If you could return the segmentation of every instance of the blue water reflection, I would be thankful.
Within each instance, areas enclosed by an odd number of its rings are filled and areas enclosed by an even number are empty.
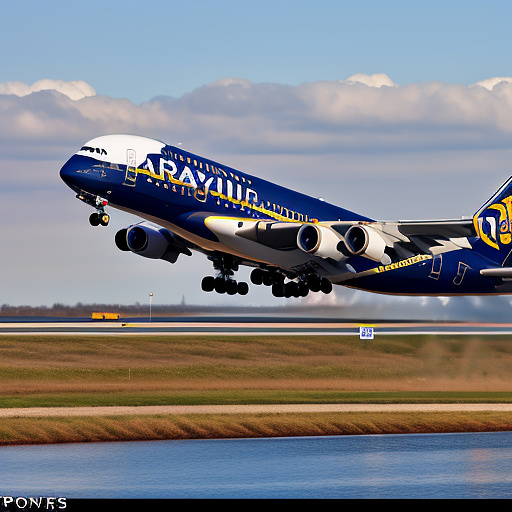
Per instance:
[[[512,433],[489,433],[485,434],[462,434],[355,436],[224,440],[135,442],[131,443],[100,443],[0,448],[0,485],[3,495],[29,496],[47,495],[77,498],[401,498],[512,498]]]

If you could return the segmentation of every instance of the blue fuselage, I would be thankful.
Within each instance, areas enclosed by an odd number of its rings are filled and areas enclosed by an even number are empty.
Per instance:
[[[165,146],[160,153],[148,154],[144,161],[133,166],[108,161],[108,155],[75,154],[61,169],[61,178],[79,195],[98,196],[107,200],[109,205],[132,213],[174,229],[185,238],[189,235],[194,244],[201,246],[202,239],[208,247],[208,242],[218,242],[217,236],[205,225],[205,219],[210,216],[295,223],[342,222],[374,222],[368,218],[312,197],[299,193],[198,156],[173,146]],[[353,271],[349,279],[338,280],[334,277],[333,282],[361,289],[389,294],[428,295],[484,294],[497,293],[496,287],[502,280],[480,275],[480,269],[497,266],[501,263],[493,259],[484,251],[475,251],[482,243],[478,237],[468,239],[472,249],[463,248],[444,252],[436,256],[430,254],[385,265],[360,256],[349,255],[345,262]]]
[[[167,145],[164,159],[161,154],[149,155],[145,163],[131,171],[128,166],[99,161],[92,157],[74,155],[61,170],[61,178],[77,192],[84,192],[106,198],[111,206],[132,212],[146,218],[159,219],[207,240],[216,240],[215,236],[201,220],[210,215],[293,222],[310,222],[326,220],[355,220],[370,221],[370,219],[315,198],[285,188],[173,147]]]

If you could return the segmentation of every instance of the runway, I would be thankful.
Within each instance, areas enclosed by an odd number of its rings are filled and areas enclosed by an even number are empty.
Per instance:
[[[95,321],[87,319],[70,319],[41,321],[40,317],[37,321],[18,321],[14,318],[0,320],[0,335],[42,335],[46,334],[71,336],[76,335],[201,335],[209,336],[222,335],[249,336],[257,334],[272,335],[326,335],[359,336],[359,328],[363,326],[373,326],[375,336],[388,335],[512,335],[512,323],[415,322],[347,321],[312,318],[308,319],[263,317],[198,317],[174,317],[150,320],[138,318],[115,321]]]

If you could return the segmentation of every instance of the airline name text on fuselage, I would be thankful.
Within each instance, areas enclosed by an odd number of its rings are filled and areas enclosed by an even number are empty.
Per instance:
[[[148,155],[147,159],[141,168],[134,169],[137,173],[146,174],[151,178],[173,185],[189,188],[189,194],[199,201],[205,203],[209,194],[221,201],[237,206],[242,210],[247,209],[281,220],[301,222],[313,222],[307,215],[278,204],[260,199],[257,191],[251,187],[252,183],[250,179],[238,175],[230,171],[226,171],[212,164],[193,162],[197,165],[192,165],[193,158],[180,156],[176,158],[170,158],[170,152],[162,151],[163,156],[159,155]],[[182,160],[183,163],[175,162],[176,159]],[[183,195],[186,189],[181,189]],[[204,168],[199,170],[198,165]]]

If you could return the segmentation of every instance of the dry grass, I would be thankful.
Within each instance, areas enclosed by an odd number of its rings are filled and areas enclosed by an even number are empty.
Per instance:
[[[362,343],[358,338],[333,336],[223,337],[101,337],[87,336],[64,338],[59,336],[15,337],[0,337],[0,397],[36,394],[132,394],[147,395],[222,390],[389,391],[411,392],[416,391],[512,391],[512,345],[507,337],[443,337],[425,336],[381,337],[372,343]]]
[[[171,336],[102,336],[49,336],[0,336],[0,407],[111,405],[142,405],[232,403],[417,402],[512,401],[512,343],[508,336],[403,336],[399,337],[379,336],[371,343],[360,341],[358,337],[334,336]],[[364,414],[354,415],[308,414],[181,417],[55,418],[7,418],[0,421],[0,444],[106,440],[345,434],[363,433],[510,430],[510,415],[496,413],[426,414]]]
[[[195,389],[301,389],[403,391],[435,390],[512,391],[512,344],[507,336],[464,337],[404,336],[395,338],[382,336],[371,343],[363,343],[357,337],[325,336],[304,336],[204,337],[178,336],[162,337],[102,337],[86,336],[65,338],[49,336],[0,337],[0,394],[37,393],[144,391]]]
[[[417,413],[413,415],[404,413],[354,413],[334,414],[330,413],[229,415],[167,415],[102,417],[44,418],[15,418],[3,419],[0,423],[0,445],[61,443],[68,442],[88,442],[185,439],[279,437],[298,436],[355,435],[386,434],[506,431],[512,428],[511,419],[494,412],[480,413]]]

